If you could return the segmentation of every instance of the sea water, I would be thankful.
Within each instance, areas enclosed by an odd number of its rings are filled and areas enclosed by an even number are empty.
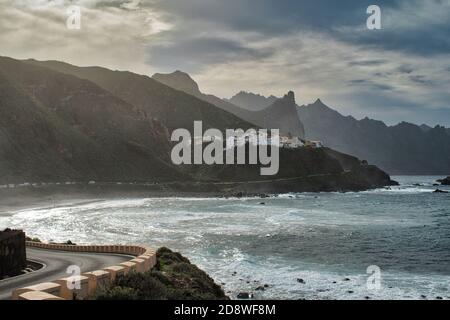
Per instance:
[[[0,227],[22,228],[30,235],[46,240],[61,241],[71,240],[78,243],[142,243],[157,247],[164,246],[179,251],[204,270],[234,299],[239,292],[248,292],[261,299],[412,299],[450,299],[450,194],[432,193],[437,187],[432,185],[438,177],[410,176],[393,177],[401,186],[356,193],[313,193],[276,195],[265,199],[249,198],[233,199],[211,198],[192,198],[100,199],[7,212],[0,215]],[[367,285],[370,275],[366,272],[369,265],[380,268],[379,288],[374,289]],[[438,188],[450,191],[448,187]]]

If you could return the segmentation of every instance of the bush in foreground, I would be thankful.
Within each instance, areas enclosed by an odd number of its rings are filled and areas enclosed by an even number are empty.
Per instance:
[[[97,300],[137,300],[138,298],[138,293],[135,289],[124,287],[118,286],[116,286],[112,288],[105,291],[102,291],[102,293],[98,295]]]
[[[228,299],[221,287],[216,284],[206,273],[193,264],[179,253],[173,252],[167,248],[160,248],[157,252],[157,264],[152,270],[145,273],[131,273],[123,277],[118,278],[114,286],[108,289],[101,289],[97,294],[97,300],[207,300]]]

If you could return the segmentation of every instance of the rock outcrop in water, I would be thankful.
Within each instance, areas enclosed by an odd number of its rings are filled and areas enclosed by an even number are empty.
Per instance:
[[[447,177],[443,179],[437,180],[437,182],[441,183],[443,185],[449,186],[450,184],[450,176]]]

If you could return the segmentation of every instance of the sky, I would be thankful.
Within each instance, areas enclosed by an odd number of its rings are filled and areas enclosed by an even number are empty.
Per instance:
[[[0,0],[0,55],[19,59],[58,60],[82,66],[98,65],[117,70],[126,70],[151,76],[155,72],[166,73],[181,70],[189,73],[198,83],[203,92],[227,99],[242,90],[261,94],[281,96],[290,90],[296,91],[297,104],[309,104],[319,98],[326,104],[344,114],[360,118],[368,117],[394,124],[405,121],[421,124],[450,126],[450,0],[339,0],[110,0]],[[381,10],[381,30],[369,30],[366,25],[368,5],[378,5]],[[69,15],[67,10],[73,4],[81,9],[81,29],[69,29],[66,24]]]

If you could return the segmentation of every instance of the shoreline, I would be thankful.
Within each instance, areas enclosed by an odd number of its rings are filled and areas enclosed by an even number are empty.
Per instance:
[[[332,203],[324,207],[320,206],[320,210],[313,215],[302,215],[306,220],[299,219],[293,220],[294,215],[286,217],[280,209],[277,214],[277,206],[272,210],[270,204],[273,199],[276,203],[276,195],[270,195],[271,199],[263,200],[266,206],[259,206],[258,198],[248,198],[253,205],[257,207],[248,211],[253,214],[249,217],[245,215],[233,216],[233,212],[243,212],[244,210],[233,210],[229,212],[226,208],[220,212],[227,212],[224,217],[225,221],[236,223],[239,229],[241,225],[245,227],[252,226],[259,231],[251,231],[251,238],[248,238],[244,231],[242,240],[233,243],[233,248],[239,251],[231,251],[227,249],[228,244],[220,249],[226,254],[223,259],[218,255],[209,256],[200,251],[194,254],[190,251],[186,244],[177,243],[175,246],[173,241],[167,241],[159,243],[158,247],[163,245],[173,249],[179,252],[185,253],[187,257],[211,276],[218,284],[222,284],[226,294],[234,299],[238,293],[250,293],[255,294],[255,299],[272,297],[279,298],[286,298],[286,294],[280,292],[288,288],[287,292],[295,298],[297,294],[295,290],[302,290],[297,298],[306,299],[364,299],[366,295],[360,289],[360,278],[361,274],[365,275],[365,268],[368,264],[364,264],[361,273],[354,273],[351,269],[335,270],[326,268],[322,270],[310,269],[303,267],[297,270],[294,263],[292,269],[288,270],[271,281],[272,276],[267,270],[271,265],[266,268],[262,265],[255,269],[248,269],[245,264],[241,265],[239,261],[241,253],[249,254],[250,259],[257,258],[259,254],[267,252],[279,252],[284,247],[283,243],[288,243],[295,247],[300,243],[303,236],[303,232],[290,228],[289,224],[298,224],[299,228],[308,234],[315,239],[320,242],[323,238],[316,235],[317,230],[334,230],[334,224],[333,219],[338,219],[336,223],[346,225],[344,229],[338,231],[336,235],[331,234],[331,239],[324,238],[324,243],[332,244],[337,243],[333,240],[340,240],[344,239],[343,245],[347,244],[352,248],[356,245],[363,244],[359,238],[359,234],[366,235],[371,237],[379,235],[381,240],[380,230],[389,230],[396,226],[401,229],[403,224],[415,232],[427,232],[439,233],[441,229],[431,221],[427,221],[423,222],[414,220],[410,221],[408,219],[417,217],[403,210],[399,210],[398,214],[391,216],[392,220],[382,222],[390,227],[381,229],[378,225],[379,221],[384,221],[385,215],[377,210],[368,212],[367,215],[372,215],[377,223],[372,224],[372,218],[366,219],[365,215],[360,215],[358,211],[364,211],[367,206],[374,206],[379,207],[378,196],[387,200],[386,204],[392,204],[389,199],[395,200],[398,197],[396,192],[388,193],[393,196],[386,197],[386,192],[376,193],[375,195],[363,193],[353,195],[350,193],[341,195],[334,192],[337,195],[330,197],[340,202],[342,201],[346,202],[341,206],[338,204],[336,208]],[[428,266],[423,266],[424,274],[416,273],[417,270],[405,273],[399,272],[392,273],[387,269],[382,271],[387,273],[385,290],[379,294],[369,295],[371,299],[399,299],[408,298],[408,295],[419,298],[423,295],[430,299],[434,299],[440,296],[447,300],[447,295],[440,291],[434,293],[428,290],[426,286],[443,282],[439,279],[443,276],[428,269]],[[138,197],[141,195],[153,198],[156,197],[168,198],[170,193],[180,199],[181,203],[179,213],[176,213],[175,220],[184,214],[180,211],[189,210],[184,204],[183,198],[196,196],[206,197],[205,193],[187,192],[156,192],[148,192],[148,188],[143,191],[139,188],[123,187],[120,191],[116,188],[116,193],[121,195],[116,198],[109,193],[103,192],[99,194],[103,196],[98,200],[101,207],[104,201],[108,201],[115,198],[119,203],[127,197]],[[418,198],[417,203],[421,203],[423,199],[429,199],[440,203],[449,198],[438,195],[432,195],[423,190],[427,189],[432,190],[433,186],[434,178],[420,179],[405,180],[398,178],[402,186],[407,186],[408,190],[404,193],[399,193],[399,196],[412,201]],[[53,204],[65,206],[75,206],[81,203],[87,203],[97,200],[93,198],[99,195],[91,192],[96,187],[90,186],[85,192],[81,192],[74,195],[68,193],[60,192],[58,196],[52,195]],[[180,238],[187,239],[195,244],[197,239],[189,239],[190,234],[182,231],[185,221],[190,221],[192,226],[196,229],[195,217],[188,217],[186,220],[182,217],[181,224],[176,228],[161,226],[162,231],[174,231],[181,232]],[[344,214],[339,217],[331,215],[324,212],[341,212],[345,209],[354,207],[359,196],[363,199],[373,198],[375,202],[360,202],[361,209],[350,210],[356,215],[351,216],[352,220],[346,220],[348,217]],[[32,195],[28,194],[27,201],[30,200],[29,204],[36,207],[40,205],[41,209],[53,205],[47,201],[48,196],[38,199],[37,192]],[[223,235],[223,229],[216,230],[214,225],[210,227],[212,231],[208,231],[208,223],[201,230],[214,235],[208,239],[218,240],[218,245],[224,244],[219,240]],[[313,202],[320,202],[321,199],[315,201],[315,194],[307,194],[307,201],[301,203],[311,204],[303,209],[307,210],[316,208]],[[402,283],[403,276],[416,278],[417,290],[416,289]],[[213,202],[209,206],[214,212],[214,203],[220,202],[219,206],[228,201],[222,196],[216,200],[218,201],[205,199],[206,203]],[[256,246],[262,246],[261,250],[252,249],[249,253],[245,251],[249,248],[247,244],[249,239],[258,245]],[[332,219],[330,222],[330,227],[320,224],[319,227],[315,228],[317,222],[323,221],[324,217]],[[240,206],[242,200],[244,207],[247,206],[246,199],[231,198],[230,201],[235,202]],[[155,234],[151,231],[147,237],[150,239],[162,239],[158,237],[163,233]],[[277,229],[279,225],[280,230],[272,232],[269,226],[266,232],[265,226],[272,223]],[[155,224],[162,221],[166,222],[166,217],[161,215],[161,219],[154,220],[154,216],[149,216]],[[341,237],[344,231],[351,233],[355,240]],[[64,238],[53,238],[59,241],[64,241],[68,239],[75,240],[76,236],[67,236]],[[314,280],[315,274],[318,274],[326,280],[316,283]],[[154,208],[164,207],[165,200],[156,200],[155,203],[161,203]],[[132,238],[137,234],[145,236],[144,227],[135,234],[131,234]],[[392,282],[392,275],[398,276],[400,283]],[[236,240],[235,236],[242,233],[233,231],[229,236]],[[295,251],[293,255],[289,254],[295,263],[303,260],[296,260]],[[265,284],[269,284],[270,288],[255,290]],[[225,264],[231,265],[228,261],[236,261],[231,267],[226,267]],[[207,219],[213,216],[211,213],[201,217]],[[385,251],[387,247],[383,246],[375,249]],[[296,208],[295,201],[287,208]],[[85,232],[95,239],[95,233]],[[263,211],[273,211],[269,215],[265,215]],[[389,261],[383,260],[378,262],[382,265]],[[283,277],[287,277],[290,279],[288,285]],[[441,219],[444,221],[445,217],[435,217],[434,219]],[[344,281],[343,279],[349,277],[352,281]],[[219,272],[214,272],[219,267],[223,269]],[[280,248],[274,247],[274,243],[278,243]],[[364,225],[373,226],[366,230]],[[289,195],[282,195],[280,201],[286,197]],[[126,227],[133,227],[132,221]],[[430,259],[437,259],[437,258],[430,254]],[[417,189],[416,192],[410,193],[411,189]],[[342,257],[338,254],[337,258],[339,262]],[[390,235],[396,239],[397,233]],[[303,279],[305,283],[297,281],[297,279]],[[137,221],[142,221],[140,217],[136,216]],[[300,201],[303,201],[303,197],[300,193]],[[46,227],[52,229],[54,225],[50,225]],[[152,209],[147,210],[151,213],[155,211]],[[256,225],[252,220],[259,221]],[[108,215],[108,210],[105,210],[105,215]],[[63,228],[59,230],[64,230],[63,224],[59,225]],[[431,219],[431,215],[424,215],[429,218]],[[364,248],[360,253],[365,254]],[[283,262],[283,266],[290,265]],[[250,260],[256,263],[259,260]],[[234,271],[239,272],[233,276]],[[432,266],[433,270],[438,267]],[[66,209],[70,209],[65,211],[71,211],[70,207]],[[362,240],[367,239],[367,237],[363,237]],[[255,280],[260,282],[254,284]],[[35,205],[39,200],[40,204]],[[415,194],[420,194],[420,196],[415,196]],[[331,199],[327,195],[326,199]],[[353,219],[357,219],[355,224]],[[327,235],[328,231],[322,235]],[[277,262],[272,265],[277,266]],[[309,272],[314,272],[310,276]],[[64,236],[65,233],[59,233]],[[41,232],[40,235],[46,234]],[[315,249],[310,252],[314,253]],[[261,219],[257,218],[261,215]],[[337,281],[336,285],[333,281]],[[208,193],[212,196],[213,193]],[[387,249],[392,248],[388,246]],[[354,293],[347,293],[351,291]]]
[[[326,174],[270,180],[225,182],[170,182],[136,183],[107,182],[99,183],[58,183],[41,185],[37,184],[29,184],[0,188],[0,214],[11,209],[20,210],[43,204],[77,201],[87,201],[95,199],[105,199],[129,197],[144,198],[161,197],[172,197],[185,198],[189,197],[202,198],[240,198],[244,197],[265,198],[269,195],[292,193],[351,192],[365,191],[399,184],[391,180],[386,184],[371,184],[367,182],[353,181],[353,177],[348,173],[342,173],[337,175]]]

